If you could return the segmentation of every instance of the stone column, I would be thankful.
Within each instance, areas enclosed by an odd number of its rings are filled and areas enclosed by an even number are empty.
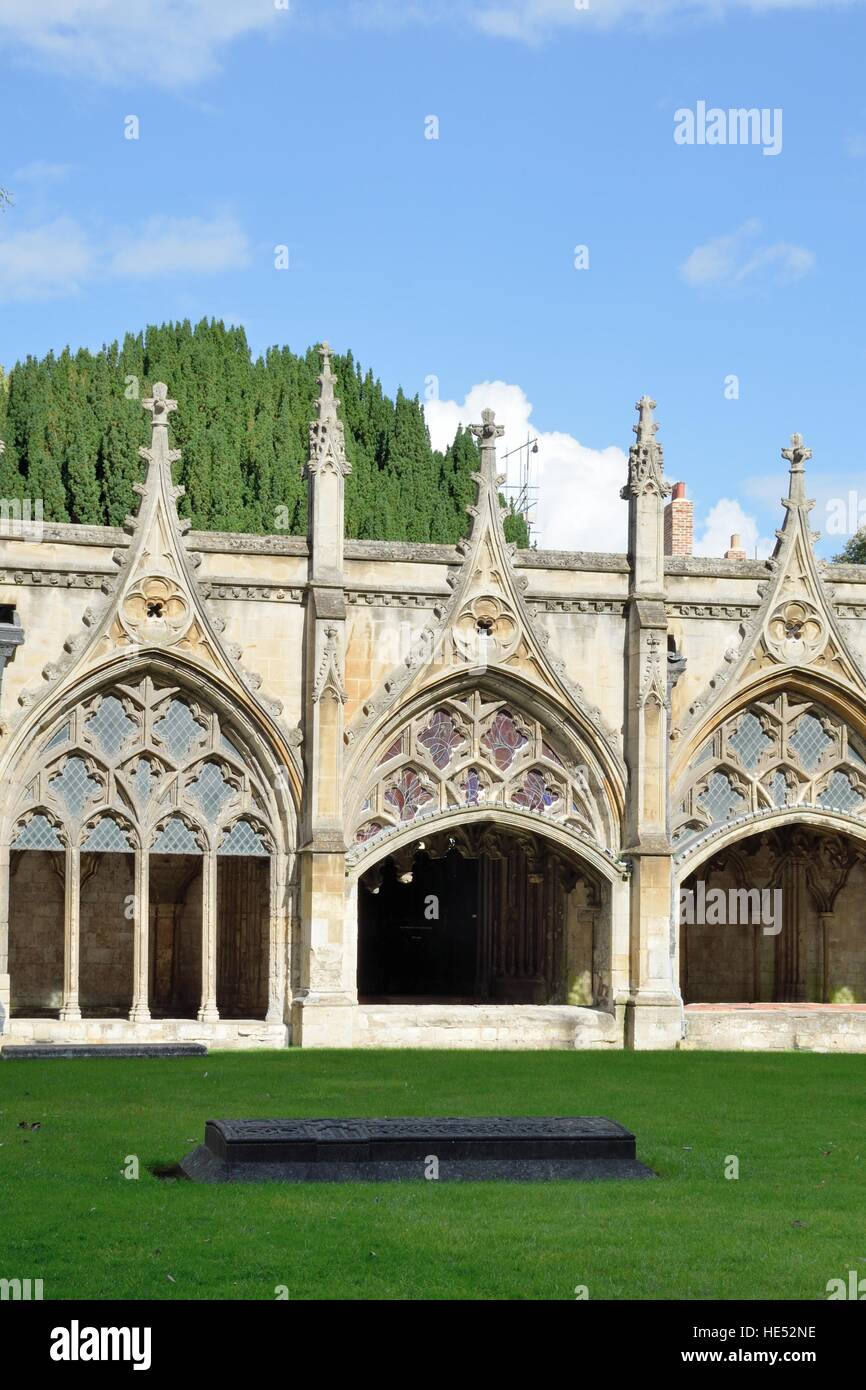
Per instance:
[[[269,974],[268,1007],[266,1017],[268,1023],[284,1023],[287,993],[288,918],[287,889],[288,860],[286,855],[274,853],[270,861]]]
[[[132,1005],[129,1016],[131,1022],[150,1021],[149,996],[149,855],[146,848],[137,848],[135,859],[134,976]]]
[[[198,1022],[208,1023],[220,1021],[217,1005],[217,874],[218,862],[216,853],[210,847],[204,854],[202,877],[202,1003],[197,1015]]]
[[[78,846],[68,845],[66,849],[65,862],[64,952],[64,975],[60,1019],[67,1022],[80,1021],[81,1015],[79,1003],[80,917],[80,854]]]
[[[632,862],[629,913],[629,983],[625,1005],[625,1044],[637,1049],[675,1046],[681,1035],[682,1005],[674,975],[676,955],[672,853],[669,837],[667,627],[665,602],[663,502],[670,489],[663,475],[663,452],[655,437],[658,427],[652,415],[656,403],[644,395],[637,404],[639,423],[633,427],[637,438],[630,451],[628,481],[621,494],[629,503],[629,597],[627,611],[627,708],[625,754],[630,783],[624,853]]]
[[[354,953],[349,937],[358,929],[347,913],[344,830],[343,747],[345,690],[344,679],[346,613],[343,548],[345,476],[350,472],[328,346],[323,343],[317,417],[310,428],[310,457],[307,465],[309,566],[306,606],[304,715],[305,799],[299,860],[300,955],[298,966],[299,987],[292,1004],[292,1042],[304,1045],[350,1045],[353,1007],[357,1003],[356,982],[349,965]]]
[[[8,962],[10,895],[10,850],[8,844],[0,849],[0,1036],[7,1030],[11,1004],[11,983]]]
[[[820,912],[822,952],[822,1002],[830,1002],[830,952],[831,938],[830,934],[834,919],[834,913],[830,911]]]

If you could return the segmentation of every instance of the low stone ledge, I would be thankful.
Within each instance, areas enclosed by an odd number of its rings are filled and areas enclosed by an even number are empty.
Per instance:
[[[414,1117],[373,1119],[214,1120],[206,1122],[205,1142],[180,1161],[181,1170],[191,1179],[208,1183],[266,1181],[303,1182],[473,1180],[533,1181],[559,1179],[649,1178],[655,1175],[636,1159],[635,1136],[620,1124],[601,1117],[492,1117],[452,1118]]]

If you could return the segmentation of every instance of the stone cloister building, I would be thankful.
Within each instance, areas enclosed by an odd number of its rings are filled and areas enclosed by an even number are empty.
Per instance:
[[[783,453],[791,475],[772,559],[691,557],[682,485],[670,503],[651,400],[642,397],[620,505],[628,506],[628,555],[514,550],[503,538],[493,412],[472,428],[481,448],[469,538],[456,547],[344,540],[345,443],[326,346],[308,464],[308,538],[195,533],[178,517],[167,387],[154,385],[140,506],[125,528],[7,524],[0,542],[0,1026],[3,1041],[205,1040],[215,1046],[698,1047],[866,1048],[866,569],[816,560],[800,436]],[[680,925],[683,901],[701,907]],[[772,923],[754,907],[772,900]]]

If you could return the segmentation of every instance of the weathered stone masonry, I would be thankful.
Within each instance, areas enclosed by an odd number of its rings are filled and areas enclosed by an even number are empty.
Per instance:
[[[499,429],[490,411],[474,429],[481,449],[469,538],[456,547],[344,541],[343,497],[348,465],[328,349],[323,348],[317,418],[311,426],[307,538],[196,534],[178,519],[168,426],[174,403],[160,384],[146,403],[153,425],[138,513],[121,529],[56,525],[0,537],[0,1024],[3,1040],[204,1040],[215,1046],[756,1047],[866,1048],[866,933],[860,912],[866,855],[866,573],[816,560],[803,478],[809,451],[793,436],[784,522],[770,561],[690,556],[691,504],[669,495],[651,399],[642,397],[622,495],[629,521],[628,555],[517,551],[503,540],[496,459]],[[428,989],[406,998],[405,974],[435,956],[436,936],[397,929],[376,904],[409,902],[410,886],[442,874],[479,892],[479,920],[470,957],[455,936]],[[758,922],[679,924],[680,889],[701,882],[709,889],[782,892],[781,930],[768,936]]]

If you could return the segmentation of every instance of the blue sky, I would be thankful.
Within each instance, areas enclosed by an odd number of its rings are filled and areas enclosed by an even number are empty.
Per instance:
[[[255,351],[279,341],[299,350],[324,337],[372,366],[389,391],[438,392],[427,413],[436,442],[488,398],[504,418],[512,448],[527,426],[540,435],[541,543],[578,548],[623,548],[625,507],[618,498],[638,395],[655,394],[669,478],[688,480],[701,548],[719,554],[733,528],[764,549],[780,521],[785,469],[778,452],[797,429],[815,451],[809,474],[816,529],[826,526],[828,500],[863,490],[859,419],[866,362],[862,251],[866,217],[866,97],[862,82],[866,5],[785,0],[591,0],[583,11],[570,0],[289,1],[286,9],[266,0],[0,0],[4,131],[0,178],[15,200],[0,217],[0,363],[68,344],[93,346],[151,321],[216,314],[244,324]],[[782,149],[768,156],[759,145],[679,145],[674,140],[675,112],[701,103],[782,111]],[[288,246],[289,270],[275,269],[275,246]],[[588,269],[575,269],[575,247],[588,247]],[[127,117],[138,117],[139,139],[124,138]],[[830,555],[845,541],[838,534],[820,545]]]

